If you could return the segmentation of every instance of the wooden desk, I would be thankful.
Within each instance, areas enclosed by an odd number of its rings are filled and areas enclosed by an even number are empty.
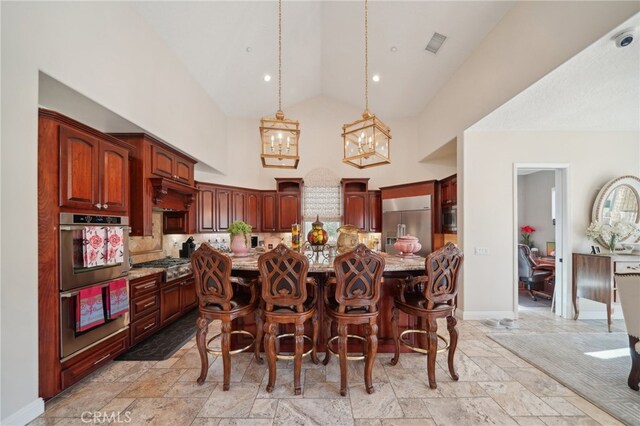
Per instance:
[[[615,299],[614,273],[640,271],[640,256],[632,255],[598,254],[589,254],[573,253],[572,276],[572,299],[575,312],[574,319],[578,319],[579,314],[578,297],[587,299],[606,304],[608,328],[611,333],[612,317],[612,304]]]

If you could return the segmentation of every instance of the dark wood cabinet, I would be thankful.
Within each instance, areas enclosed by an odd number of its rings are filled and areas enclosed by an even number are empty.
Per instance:
[[[210,233],[215,231],[215,205],[216,189],[208,185],[202,185],[198,184],[198,232],[205,233]]]
[[[381,232],[381,220],[382,216],[381,209],[381,191],[368,191],[368,178],[345,178],[341,180],[343,196],[343,220],[344,224],[350,224],[359,227],[362,231],[369,232]]]
[[[195,287],[195,278],[190,278],[183,281],[181,287],[181,312],[185,313],[196,307],[198,303],[197,295]]]
[[[246,205],[246,201],[247,195],[246,191],[232,191],[233,207],[233,215],[232,213],[233,218],[232,222],[237,221],[245,221]]]
[[[451,206],[457,204],[457,175],[453,175],[441,181],[440,184],[441,204],[444,206]]]
[[[185,234],[190,233],[188,215],[184,212],[163,212],[163,234]]]
[[[176,319],[180,316],[182,311],[180,298],[182,281],[180,281],[163,284],[160,290],[160,325],[162,326]]]
[[[276,232],[290,232],[292,224],[300,224],[302,219],[301,202],[303,182],[302,178],[276,178],[277,185],[276,202]]]
[[[192,161],[176,156],[174,164],[175,179],[186,184],[190,185],[194,185],[194,164]]]
[[[363,231],[368,231],[368,195],[367,191],[362,193],[344,193],[344,223],[356,226]]]
[[[276,212],[277,196],[275,191],[269,191],[262,194],[262,217],[261,230],[264,232],[276,232]]]
[[[64,207],[126,214],[128,210],[129,188],[129,150],[105,140],[93,136],[80,130],[61,125],[59,130],[60,144],[60,206]]]
[[[151,173],[160,176],[169,178],[192,186],[194,182],[194,162],[185,158],[158,145],[153,145],[152,148],[151,169]]]
[[[369,191],[368,196],[368,206],[369,212],[368,216],[369,222],[369,232],[382,232],[382,199],[380,191]]]
[[[260,214],[260,204],[261,198],[259,193],[253,192],[248,192],[247,194],[245,206],[245,222],[252,227],[254,232],[260,232],[260,224],[259,220]]]
[[[227,231],[232,221],[232,190],[220,189],[216,189],[215,210],[215,230],[219,232]]]

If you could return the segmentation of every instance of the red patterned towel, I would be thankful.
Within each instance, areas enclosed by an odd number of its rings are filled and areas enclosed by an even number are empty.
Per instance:
[[[107,231],[107,243],[106,241],[107,249],[107,259],[106,264],[114,264],[123,263],[124,259],[124,250],[123,239],[124,231],[122,227],[108,227],[106,233]]]
[[[126,279],[122,278],[117,280],[110,282],[108,288],[108,292],[107,315],[108,319],[112,319],[124,314],[129,311],[129,299],[127,289],[127,283]]]
[[[105,322],[104,310],[103,305],[102,287],[98,286],[94,286],[86,289],[80,290],[77,297],[76,310],[76,331],[79,332],[84,331],[101,324]]]
[[[105,227],[99,227],[89,226],[84,228],[83,233],[83,245],[84,267],[88,268],[102,266],[106,264],[106,247],[105,240],[107,235]]]

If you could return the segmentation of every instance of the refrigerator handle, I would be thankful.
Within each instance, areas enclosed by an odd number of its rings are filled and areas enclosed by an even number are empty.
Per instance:
[[[398,237],[402,236],[402,226],[404,225],[400,224],[397,224],[396,237]]]
[[[404,224],[400,224],[400,229],[401,231],[400,236],[405,236],[406,234],[406,225]]]

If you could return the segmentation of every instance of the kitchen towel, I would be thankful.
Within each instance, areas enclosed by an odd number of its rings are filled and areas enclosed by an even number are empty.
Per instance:
[[[124,251],[123,238],[124,232],[123,227],[108,227],[106,231],[107,239],[106,243],[107,247],[106,251],[107,255],[107,264],[118,264],[124,262]]]
[[[110,282],[108,286],[107,318],[112,319],[122,315],[129,311],[129,299],[127,289],[127,282],[125,278],[121,278]]]
[[[93,286],[79,291],[76,302],[76,331],[79,332],[85,331],[89,329],[105,322],[102,291],[102,286]]]
[[[89,268],[102,266],[106,264],[106,247],[105,240],[107,235],[105,227],[88,226],[83,228],[83,245],[84,267]]]

